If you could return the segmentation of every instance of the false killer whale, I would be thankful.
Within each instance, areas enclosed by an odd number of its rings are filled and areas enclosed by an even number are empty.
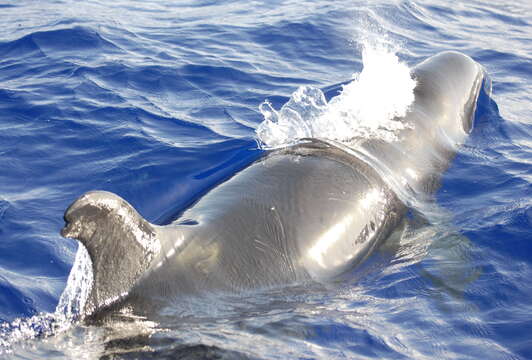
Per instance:
[[[271,151],[207,193],[171,225],[160,226],[149,223],[125,200],[110,192],[92,191],[83,195],[68,207],[64,215],[65,225],[61,232],[62,236],[79,240],[86,248],[92,262],[93,284],[82,313],[86,317],[94,317],[110,309],[127,308],[143,314],[151,307],[171,304],[184,294],[198,294],[215,290],[237,294],[252,289],[310,281],[327,281],[347,271],[363,260],[398,227],[408,207],[401,195],[405,188],[419,196],[433,193],[438,185],[438,179],[472,128],[476,104],[484,77],[483,67],[467,56],[456,52],[444,52],[427,59],[412,70],[416,82],[415,99],[406,115],[398,120],[410,124],[398,132],[396,141],[391,142],[375,139],[354,139],[352,147],[321,139],[303,139],[298,144]]]

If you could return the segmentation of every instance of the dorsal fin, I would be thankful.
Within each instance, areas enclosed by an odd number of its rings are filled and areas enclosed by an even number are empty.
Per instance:
[[[79,240],[86,248],[92,261],[93,279],[93,285],[81,315],[86,316],[93,314],[99,309],[106,308],[120,300],[126,295],[138,279],[150,265],[153,258],[160,250],[160,244],[156,236],[156,226],[149,223],[125,200],[113,193],[102,191],[92,191],[83,195],[70,205],[64,214],[65,226],[61,232],[62,236]]]

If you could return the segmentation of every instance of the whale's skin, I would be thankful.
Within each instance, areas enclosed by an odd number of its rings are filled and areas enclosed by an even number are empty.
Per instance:
[[[208,192],[172,224],[164,226],[150,224],[126,201],[117,195],[102,191],[85,193],[66,210],[63,236],[79,240],[86,247],[92,262],[94,282],[83,312],[84,316],[96,316],[112,308],[126,307],[143,314],[153,307],[169,306],[181,296],[215,291],[239,293],[255,289],[311,281],[327,281],[349,270],[362,261],[398,227],[407,209],[402,192],[405,188],[418,196],[430,195],[437,188],[439,177],[471,130],[478,96],[484,76],[481,66],[465,55],[454,52],[445,52],[431,57],[414,68],[413,75],[417,82],[414,101],[405,117],[397,120],[409,124],[397,134],[397,141],[389,142],[373,139],[353,139],[352,147],[317,139],[303,139],[299,144],[268,152],[261,158]]]

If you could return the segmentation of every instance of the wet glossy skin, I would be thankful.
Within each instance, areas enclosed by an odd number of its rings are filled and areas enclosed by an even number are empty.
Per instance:
[[[161,230],[162,248],[159,256],[154,259],[152,270],[144,274],[151,282],[140,287],[139,291],[153,293],[156,287],[163,288],[170,277],[177,294],[217,289],[235,292],[248,289],[303,281],[308,279],[325,280],[346,271],[365,258],[375,246],[387,237],[401,218],[404,207],[371,167],[336,148],[324,143],[313,142],[274,153],[253,164],[207,194],[177,221],[194,220],[195,225],[178,225]],[[175,232],[180,232],[182,236],[176,237]]]

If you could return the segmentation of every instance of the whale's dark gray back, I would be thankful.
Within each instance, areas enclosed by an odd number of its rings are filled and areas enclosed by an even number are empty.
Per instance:
[[[271,153],[212,190],[182,216],[174,225],[184,236],[190,245],[186,246],[173,234],[163,242],[160,256],[154,260],[155,267],[148,276],[152,279],[162,279],[163,284],[172,273],[182,291],[191,292],[217,288],[234,292],[252,288],[299,282],[311,279],[327,279],[339,274],[364,259],[375,245],[386,238],[400,219],[405,208],[372,168],[362,161],[327,143],[313,140],[306,143]],[[185,220],[193,225],[178,225]],[[188,275],[183,277],[174,275],[184,272]],[[175,252],[176,244],[181,251]],[[165,265],[157,267],[160,261]],[[151,281],[149,287],[156,283]]]

